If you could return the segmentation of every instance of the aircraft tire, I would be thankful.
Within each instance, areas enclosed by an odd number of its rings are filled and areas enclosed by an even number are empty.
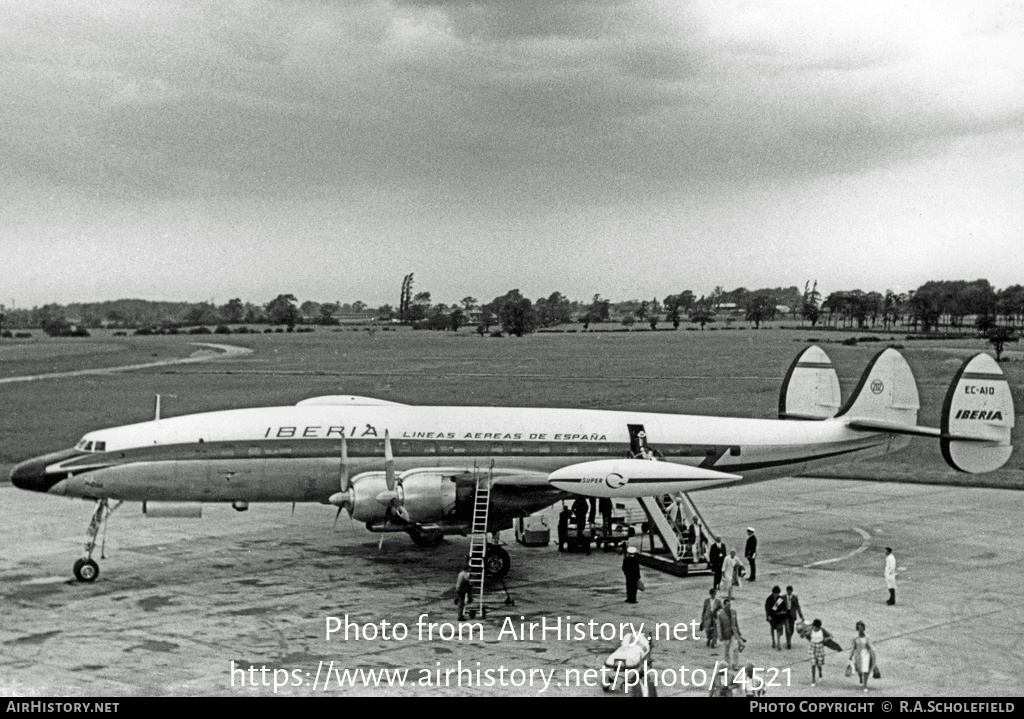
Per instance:
[[[507,551],[495,544],[487,545],[484,566],[486,578],[495,581],[499,581],[507,575],[510,569],[511,563],[511,559]]]
[[[410,538],[417,547],[432,549],[440,545],[444,538],[444,534],[434,533],[423,533],[412,529],[409,533]]]
[[[88,583],[94,582],[99,574],[99,568],[96,562],[91,559],[83,558],[76,561],[73,567],[74,574],[77,580]]]

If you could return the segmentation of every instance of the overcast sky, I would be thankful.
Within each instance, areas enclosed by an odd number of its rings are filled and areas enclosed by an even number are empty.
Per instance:
[[[449,304],[469,294],[486,301],[514,287],[533,299],[557,290],[573,299],[662,297],[686,289],[787,286],[818,279],[820,290],[908,290],[930,279],[989,279],[997,288],[1024,282],[1024,9],[1017,1],[670,2],[454,2],[10,0],[0,4],[0,303],[19,306],[126,298],[265,302],[286,291],[306,300],[397,304],[402,276],[414,271],[417,290]]]

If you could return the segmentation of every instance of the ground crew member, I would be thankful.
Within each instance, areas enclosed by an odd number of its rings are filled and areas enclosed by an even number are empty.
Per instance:
[[[637,592],[641,577],[638,550],[634,547],[630,546],[626,551],[622,565],[622,570],[625,576],[626,584],[626,603],[636,603]]]
[[[891,547],[885,547],[886,554],[885,563],[884,575],[889,593],[889,598],[886,603],[889,605],[896,605],[896,560]]]
[[[748,581],[753,582],[756,577],[756,565],[755,560],[757,552],[757,539],[755,535],[755,531],[753,527],[748,527],[747,532],[748,536],[745,548],[745,556],[748,561],[750,568]]]
[[[470,576],[470,563],[467,561],[464,567],[457,576],[456,585],[456,603],[458,606],[458,621],[465,621],[465,608],[467,604],[472,604],[472,584]]]

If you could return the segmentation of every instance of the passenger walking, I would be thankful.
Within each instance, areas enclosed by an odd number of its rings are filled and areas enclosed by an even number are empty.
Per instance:
[[[866,634],[866,626],[864,622],[858,621],[855,626],[857,633],[853,641],[853,649],[850,656],[850,666],[847,671],[851,673],[851,669],[857,672],[859,680],[864,692],[868,691],[868,680],[873,671],[877,671],[877,665],[874,651]]]
[[[726,556],[726,547],[719,536],[709,549],[709,564],[714,573],[713,587],[720,590],[723,573],[723,563]]]
[[[786,621],[788,615],[784,598],[781,593],[781,588],[777,585],[772,588],[771,594],[766,598],[765,605],[766,621],[769,623],[772,643],[772,647],[778,650],[782,650],[782,638],[786,625]]]
[[[740,561],[736,554],[736,549],[729,550],[729,555],[723,562],[722,569],[723,579],[725,583],[726,591],[727,596],[731,597],[733,593],[734,588],[740,586],[739,573]]]
[[[793,648],[791,643],[795,628],[797,617],[802,623],[804,619],[798,596],[793,593],[793,586],[787,586],[786,591],[785,599],[787,614],[785,629],[787,649]]]
[[[813,620],[811,629],[808,636],[810,643],[809,652],[811,656],[811,687],[816,686],[815,675],[815,670],[820,681],[823,677],[822,671],[825,659],[825,641],[830,636],[823,627],[820,619]]]
[[[737,613],[732,607],[732,597],[726,597],[722,608],[718,613],[718,623],[717,630],[724,647],[724,661],[730,669],[735,670],[739,667],[739,655],[740,647],[744,640],[740,631]]]
[[[889,593],[889,597],[886,603],[890,605],[896,605],[896,575],[897,569],[896,564],[896,560],[891,547],[885,547],[886,554],[885,561],[884,575]]]
[[[706,646],[712,648],[716,648],[718,639],[717,628],[717,615],[722,607],[722,603],[716,596],[717,590],[713,588],[709,590],[709,596],[705,601],[702,609],[700,630],[705,632],[706,636]]]

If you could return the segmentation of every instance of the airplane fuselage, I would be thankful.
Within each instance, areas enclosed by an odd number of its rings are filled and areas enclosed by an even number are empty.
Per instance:
[[[495,516],[506,526],[512,516],[536,511],[568,495],[548,484],[546,474],[574,463],[628,456],[632,444],[628,426],[643,426],[648,444],[666,461],[744,475],[743,479],[695,480],[690,488],[696,490],[795,474],[814,466],[881,454],[905,446],[906,438],[850,430],[838,421],[786,421],[594,410],[384,405],[380,406],[297,406],[231,410],[169,418],[88,433],[76,448],[21,464],[11,477],[17,486],[65,496],[114,500],[214,502],[326,502],[339,488],[341,437],[346,437],[349,476],[378,472],[383,468],[385,430],[390,434],[396,472],[437,469],[439,475],[467,475],[475,471],[495,470]]]

